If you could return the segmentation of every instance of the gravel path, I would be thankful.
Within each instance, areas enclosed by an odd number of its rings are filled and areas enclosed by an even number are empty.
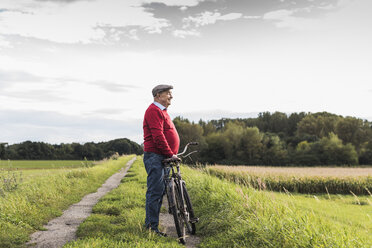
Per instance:
[[[168,211],[168,204],[166,196],[164,196],[163,199],[163,205],[166,209],[166,213],[160,213],[160,224],[163,229],[162,231],[166,233],[169,237],[174,237],[176,240],[178,237],[175,226],[174,221],[173,215],[169,214]],[[197,246],[200,242],[200,238],[194,235],[189,235],[187,236],[186,237],[186,243],[185,247],[188,248],[192,248],[197,247]]]
[[[64,211],[63,215],[51,220],[48,224],[43,227],[47,229],[46,231],[39,231],[32,234],[31,239],[27,244],[34,247],[41,248],[57,248],[61,247],[65,244],[76,239],[76,231],[78,226],[92,213],[92,209],[97,203],[100,198],[118,186],[130,167],[136,159],[136,157],[131,160],[117,173],[113,174],[96,192],[87,195],[78,203],[71,205],[68,209]]]

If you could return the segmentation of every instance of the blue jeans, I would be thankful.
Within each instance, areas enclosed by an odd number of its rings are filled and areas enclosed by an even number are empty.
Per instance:
[[[147,181],[146,204],[146,215],[145,224],[147,228],[151,228],[153,230],[158,231],[159,219],[160,210],[162,203],[163,194],[165,193],[164,176],[164,169],[161,161],[167,157],[154,153],[149,152],[145,152],[143,159],[145,166],[147,174]]]

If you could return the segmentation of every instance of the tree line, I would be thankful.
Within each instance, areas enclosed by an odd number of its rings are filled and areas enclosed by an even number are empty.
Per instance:
[[[178,116],[173,120],[181,139],[180,151],[189,141],[196,141],[200,144],[196,149],[200,152],[193,156],[193,162],[216,164],[279,165],[372,165],[372,122],[353,117],[345,117],[326,112],[314,113],[297,113],[287,114],[279,112],[272,113],[268,112],[262,112],[255,118],[238,118],[234,119],[224,118],[217,120],[205,121],[201,120],[197,123],[191,122],[187,119]],[[0,159],[23,160],[79,160],[83,159],[98,160],[109,157],[116,153],[121,154],[143,154],[142,146],[126,138],[97,143],[91,142],[83,144],[77,143],[52,145],[47,143],[26,141],[18,144],[7,145],[7,143],[0,143]]]
[[[205,121],[201,120],[197,123],[191,122],[187,119],[180,117],[175,117],[174,122],[181,139],[181,150],[188,141],[198,141],[200,145],[196,149],[200,151],[194,158],[194,162],[216,164],[277,165],[306,165],[310,166],[319,165],[372,165],[372,123],[355,117],[345,117],[326,112],[314,113],[293,113],[288,115],[280,112],[264,112],[259,114],[257,118],[243,118],[231,119],[225,118],[218,120]]]
[[[93,160],[100,160],[111,156],[116,153],[120,155],[127,154],[134,154],[141,155],[143,151],[142,147],[138,144],[126,138],[120,138],[122,139],[117,139],[106,142],[100,142],[98,143],[90,142],[82,144],[78,143],[64,144],[54,144],[54,145],[42,142],[35,142],[27,141],[17,144],[7,145],[7,143],[0,143],[0,159],[23,160],[80,160],[84,159]]]

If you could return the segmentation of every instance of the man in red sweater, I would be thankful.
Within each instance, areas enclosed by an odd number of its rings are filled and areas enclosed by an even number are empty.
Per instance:
[[[164,175],[164,171],[162,163],[163,159],[172,157],[178,159],[176,155],[178,151],[180,142],[178,133],[172,121],[167,112],[167,108],[171,104],[172,96],[171,88],[172,90],[174,88],[170,85],[157,85],[152,91],[154,101],[148,108],[145,113],[143,124],[144,136],[144,162],[147,174],[146,212],[145,227],[154,231],[159,235],[164,236],[167,236],[158,230],[159,220],[159,215],[162,202],[162,198],[165,191],[165,187],[163,179]]]

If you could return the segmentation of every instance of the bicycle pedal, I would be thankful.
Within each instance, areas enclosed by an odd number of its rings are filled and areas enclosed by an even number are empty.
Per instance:
[[[196,218],[191,218],[190,221],[190,223],[197,223],[199,220],[199,218],[195,217]]]

